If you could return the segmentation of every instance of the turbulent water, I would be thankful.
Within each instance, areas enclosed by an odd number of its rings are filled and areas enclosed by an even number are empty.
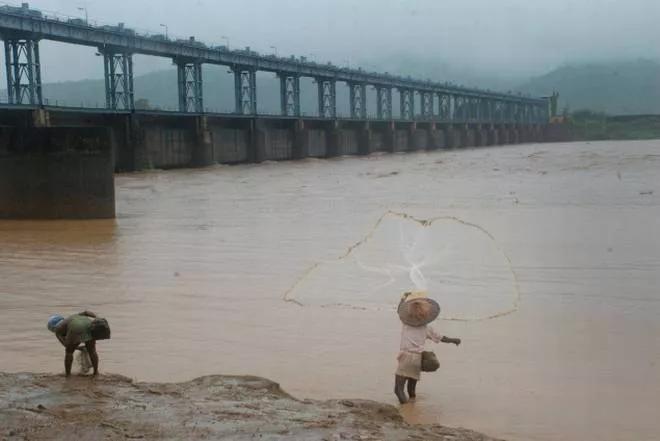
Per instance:
[[[401,409],[410,421],[462,426],[513,440],[589,440],[656,439],[660,431],[657,410],[660,406],[660,291],[660,141],[530,145],[458,151],[379,156],[121,175],[117,177],[118,219],[114,222],[0,222],[0,371],[62,371],[63,349],[45,327],[47,315],[89,309],[109,318],[114,338],[99,344],[102,372],[115,372],[150,381],[186,380],[204,374],[255,374],[279,381],[286,391],[303,398],[367,398],[396,404],[392,390],[401,325],[393,311],[303,307],[281,301],[284,293],[311,263],[338,255],[366,233],[383,211],[396,210],[423,216],[455,215],[480,225],[493,234],[512,259],[522,294],[519,312],[494,320],[467,323],[440,321],[434,325],[443,334],[462,337],[463,345],[435,347],[442,364],[439,372],[423,375],[416,402]],[[399,293],[383,292],[395,302]],[[327,292],[333,292],[333,281],[327,280]],[[467,287],[470,276],[460,276]]]

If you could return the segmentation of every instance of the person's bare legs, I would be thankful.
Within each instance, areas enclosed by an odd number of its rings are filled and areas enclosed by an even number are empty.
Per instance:
[[[410,399],[415,399],[416,397],[416,387],[418,380],[413,379],[408,377],[407,382],[407,387],[408,395]]]
[[[65,363],[64,361],[65,369],[65,374],[67,378],[71,375],[71,371],[73,360],[74,353],[76,349],[76,346],[69,346],[65,347]]]
[[[405,381],[406,383],[406,377],[401,376],[396,374],[395,379],[395,383],[394,392],[398,399],[401,404],[406,404],[408,401],[404,391]]]
[[[99,358],[96,349],[96,340],[93,340],[85,342],[85,346],[90,357],[93,369],[93,375],[98,375],[98,370]]]

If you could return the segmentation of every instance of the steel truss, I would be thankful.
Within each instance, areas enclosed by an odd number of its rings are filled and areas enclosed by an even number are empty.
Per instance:
[[[111,109],[134,110],[134,88],[133,67],[132,54],[109,51],[103,51],[104,62],[106,105],[107,108]]]
[[[19,39],[8,39],[4,41],[8,98],[9,103],[14,104],[42,104],[43,102],[40,66],[40,60],[38,40],[17,38]]]

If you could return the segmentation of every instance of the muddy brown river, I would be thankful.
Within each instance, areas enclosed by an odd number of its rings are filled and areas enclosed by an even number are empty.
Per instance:
[[[283,302],[282,296],[309,264],[338,255],[366,233],[382,213],[391,209],[423,216],[455,215],[480,225],[494,235],[513,261],[522,296],[519,311],[498,319],[479,322],[437,321],[436,330],[463,339],[462,347],[435,346],[442,363],[440,371],[423,376],[417,401],[400,409],[409,421],[461,426],[516,441],[658,439],[660,435],[660,187],[660,141],[529,145],[470,150],[282,163],[118,175],[116,222],[0,222],[0,371],[61,372],[63,349],[45,327],[47,315],[89,309],[109,318],[114,338],[99,344],[102,372],[120,373],[144,381],[182,381],[206,374],[255,374],[280,382],[285,390],[301,398],[365,398],[396,404],[392,389],[401,326],[392,311],[305,307]],[[333,279],[327,279],[327,293],[333,293]],[[396,301],[398,293],[383,293]]]

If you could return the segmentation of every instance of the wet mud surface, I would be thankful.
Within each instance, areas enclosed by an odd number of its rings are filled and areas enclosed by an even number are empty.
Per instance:
[[[350,400],[313,401],[296,399],[282,390],[277,383],[258,377],[218,376],[201,377],[185,383],[137,383],[125,377],[109,375],[99,377],[75,376],[67,379],[63,376],[20,373],[16,374],[0,374],[0,441],[127,440],[135,439],[154,440],[210,440],[217,439],[240,440],[357,440],[496,441],[492,438],[471,431],[437,426],[417,426],[406,424],[395,407],[370,401]]]

